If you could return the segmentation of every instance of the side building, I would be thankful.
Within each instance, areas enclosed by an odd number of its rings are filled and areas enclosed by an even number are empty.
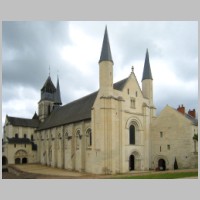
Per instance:
[[[152,122],[151,135],[152,135],[151,140],[151,154],[152,164],[151,168],[160,170],[161,169],[165,170],[166,169],[176,169],[181,168],[179,169],[190,168],[198,168],[198,122],[196,118],[196,113],[194,109],[188,111],[188,113],[185,112],[185,108],[183,105],[175,109],[167,105],[161,112],[159,116]]]
[[[39,120],[37,115],[36,112],[32,119],[27,119],[14,117],[6,116],[6,118],[4,128],[4,135],[2,145],[2,164],[4,167],[8,164],[16,164],[31,163],[35,163],[36,158],[37,154],[37,146],[34,142],[34,137],[36,128],[39,126]]]

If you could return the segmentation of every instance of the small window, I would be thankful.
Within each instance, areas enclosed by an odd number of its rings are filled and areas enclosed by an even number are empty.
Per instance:
[[[130,107],[132,108],[135,108],[135,99],[133,98],[130,99],[130,105],[131,103]]]
[[[170,150],[170,145],[167,145],[167,149]]]
[[[87,145],[89,147],[93,146],[92,145],[92,134],[91,129],[88,129],[87,133],[86,134],[87,139],[86,137]]]
[[[31,135],[31,141],[33,141],[33,135]]]
[[[78,150],[79,146],[80,138],[79,140],[80,135],[80,131],[78,130],[76,133],[76,147]]]
[[[137,95],[137,90],[135,94],[137,98],[138,93]]]
[[[16,133],[15,136],[15,138],[18,138],[18,133]]]
[[[48,105],[48,115],[50,115],[51,111],[51,107],[52,106]]]
[[[163,138],[163,132],[160,132],[160,138]]]
[[[24,138],[26,138],[26,136],[28,135],[24,134]]]
[[[160,147],[160,153],[162,150],[160,145]]]
[[[127,93],[129,94],[129,89],[127,89]]]

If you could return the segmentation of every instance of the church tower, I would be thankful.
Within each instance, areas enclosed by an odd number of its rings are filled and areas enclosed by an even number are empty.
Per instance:
[[[43,122],[49,115],[53,109],[54,104],[55,100],[55,97],[56,89],[52,81],[50,76],[49,75],[44,85],[41,90],[41,98],[38,104],[39,104],[39,108],[38,112],[39,116],[39,120]],[[58,85],[59,87],[59,83],[58,81]]]
[[[143,95],[144,97],[149,99],[150,103],[150,106],[154,107],[153,106],[153,80],[151,70],[150,64],[149,57],[148,49],[147,48],[146,54],[144,66],[143,72],[142,83],[142,89]]]
[[[99,81],[100,93],[101,91],[102,95],[107,95],[105,96],[112,94],[113,88],[113,62],[110,47],[108,35],[107,28],[106,26],[105,30],[103,42],[101,52],[99,63]]]

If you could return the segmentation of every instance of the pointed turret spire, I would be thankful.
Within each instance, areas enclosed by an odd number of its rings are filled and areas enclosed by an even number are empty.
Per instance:
[[[150,64],[149,59],[149,55],[148,50],[147,48],[146,54],[144,66],[143,73],[142,81],[146,79],[150,79],[153,80],[151,72]]]
[[[54,104],[61,105],[62,105],[60,92],[59,79],[57,75],[57,86],[55,94],[55,98],[54,102],[55,100]]]
[[[39,119],[39,118],[36,112],[35,113],[32,118],[33,119]]]
[[[104,36],[102,47],[101,54],[100,58],[99,63],[103,61],[111,61],[113,63],[111,52],[110,47],[108,35],[107,31],[107,27],[106,25]]]
[[[56,89],[52,81],[50,76],[49,75],[41,90],[43,92],[47,92],[51,93],[55,92]]]

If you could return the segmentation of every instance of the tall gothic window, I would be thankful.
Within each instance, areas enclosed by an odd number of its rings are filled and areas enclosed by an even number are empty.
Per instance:
[[[135,144],[135,128],[132,124],[129,128],[129,144]]]
[[[91,129],[88,129],[86,133],[86,143],[87,147],[91,147],[92,145],[92,133]]]

